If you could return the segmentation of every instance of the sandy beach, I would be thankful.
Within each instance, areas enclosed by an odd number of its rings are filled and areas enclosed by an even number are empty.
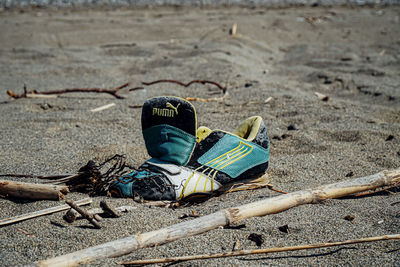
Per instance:
[[[400,10],[399,6],[351,7],[291,7],[287,8],[205,7],[174,7],[50,8],[0,9],[0,150],[0,174],[10,173],[44,175],[75,173],[90,160],[100,162],[116,154],[125,154],[131,164],[138,166],[148,158],[141,131],[139,106],[148,98],[161,95],[207,98],[221,97],[221,91],[211,84],[194,84],[187,88],[167,83],[152,85],[136,91],[121,90],[122,100],[106,94],[71,93],[54,98],[33,98],[11,99],[6,92],[22,93],[25,83],[28,90],[46,91],[70,88],[113,88],[128,82],[134,87],[159,79],[173,79],[185,82],[197,79],[215,81],[226,87],[229,95],[221,101],[204,102],[194,101],[199,125],[231,131],[243,120],[254,115],[261,115],[268,129],[271,146],[268,172],[273,186],[287,192],[291,192],[372,174],[400,167]],[[335,241],[398,233],[400,226],[399,189],[364,197],[330,200],[321,203],[296,207],[282,213],[244,220],[245,227],[238,229],[218,229],[153,248],[141,249],[123,257],[95,261],[91,266],[116,266],[118,262],[126,260],[223,252],[230,251],[238,239],[244,249],[260,248],[247,237],[252,233],[263,234],[264,242],[261,248]],[[0,266],[19,266],[61,255],[120,238],[161,228],[191,219],[178,219],[182,215],[193,211],[202,215],[280,194],[265,188],[258,190],[229,193],[194,206],[173,209],[147,206],[128,199],[94,197],[92,207],[99,207],[99,201],[106,199],[115,207],[125,205],[135,206],[136,210],[117,218],[107,218],[102,221],[102,230],[94,229],[85,219],[69,224],[62,219],[63,212],[37,218],[0,228]],[[400,258],[399,241],[387,241],[331,248],[263,255],[195,261],[175,265],[180,266],[262,266],[337,265],[398,266]],[[64,201],[32,201],[0,198],[1,219],[63,204]],[[2,177],[2,179],[37,182],[41,179]],[[90,110],[115,102],[111,108],[96,113]],[[67,196],[74,200],[85,198],[86,194],[72,193]],[[290,232],[284,233],[277,228],[287,224]],[[327,96],[329,101],[322,101],[314,92]],[[234,24],[238,27],[235,35],[229,34]],[[344,220],[347,215],[354,216],[352,221]]]

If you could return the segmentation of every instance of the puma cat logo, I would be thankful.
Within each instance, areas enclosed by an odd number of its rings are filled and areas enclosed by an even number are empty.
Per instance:
[[[152,115],[167,117],[174,117],[176,112],[176,115],[178,115],[178,107],[180,106],[180,102],[175,108],[171,103],[167,102],[166,105],[167,108],[153,108],[153,112]]]
[[[173,109],[176,113],[177,116],[178,114],[178,107],[180,106],[180,102],[175,108],[171,103],[167,102],[166,105],[166,107]]]

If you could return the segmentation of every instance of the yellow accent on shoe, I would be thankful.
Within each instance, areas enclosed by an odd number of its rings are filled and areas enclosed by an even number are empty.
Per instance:
[[[180,102],[175,108],[171,103],[167,102],[166,105],[167,108],[169,108],[173,109],[176,113],[177,116],[178,114],[178,107],[180,106]]]
[[[185,190],[188,184],[188,183],[193,176],[194,176],[195,172],[192,172],[192,173],[187,180],[186,179],[185,185],[184,185],[179,198],[180,199],[184,196]]]
[[[240,124],[232,133],[246,140],[247,141],[253,141],[256,137],[259,130],[262,122],[262,118],[259,116],[252,116],[247,119]]]
[[[212,130],[204,126],[200,126],[197,130],[196,135],[196,142],[198,143],[200,142],[208,136],[212,131]]]

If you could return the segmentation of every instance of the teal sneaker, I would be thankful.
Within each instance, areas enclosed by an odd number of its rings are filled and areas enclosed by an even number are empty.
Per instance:
[[[149,100],[144,103],[142,111],[142,131],[148,153],[152,157],[160,160],[178,165],[185,165],[189,160],[195,146],[196,140],[196,130],[197,126],[196,113],[194,106],[189,102],[183,99],[174,97],[157,97]]]
[[[184,188],[180,193],[178,199],[186,199],[190,198],[194,199],[203,195],[206,196],[214,192],[219,190],[227,184],[233,184],[255,179],[264,175],[268,167],[269,157],[269,140],[265,124],[260,116],[253,116],[242,122],[232,133],[221,130],[211,130],[206,127],[200,127],[197,131],[197,144],[189,162],[185,167],[191,170],[195,175],[186,179]],[[211,188],[204,184],[204,179],[212,183]],[[200,176],[203,178],[196,178]]]
[[[137,195],[146,200],[195,200],[212,196],[225,185],[242,181],[250,178],[255,179],[264,175],[268,167],[269,155],[269,141],[266,127],[261,117],[257,116],[250,117],[240,124],[238,128],[232,133],[220,130],[212,130],[206,127],[200,127],[196,130],[196,113],[193,106],[188,102],[182,99],[170,97],[159,97],[147,101],[143,107],[142,117],[143,133],[147,148],[152,158],[144,163],[138,170],[117,180],[109,188],[111,195],[121,197],[133,197]],[[178,108],[177,112],[171,107]]]
[[[165,166],[170,166],[173,170],[177,166],[182,166],[188,163],[195,147],[196,141],[197,120],[195,108],[191,103],[183,99],[175,97],[158,97],[147,100],[143,105],[141,118],[143,135],[147,151],[152,158],[147,163],[140,166],[138,170],[133,172],[118,179],[110,185],[109,190],[112,196],[123,197],[133,197],[138,196],[148,200],[176,200],[176,187],[159,168],[148,163],[163,162]],[[177,173],[172,170],[173,174]]]

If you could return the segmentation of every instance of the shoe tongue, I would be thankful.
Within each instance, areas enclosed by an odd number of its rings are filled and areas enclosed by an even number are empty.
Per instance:
[[[147,150],[150,156],[165,161],[180,165],[185,165],[188,161],[194,148],[196,140],[196,113],[193,105],[185,100],[180,98],[172,97],[157,97],[148,100],[144,103],[142,111],[142,130]]]

